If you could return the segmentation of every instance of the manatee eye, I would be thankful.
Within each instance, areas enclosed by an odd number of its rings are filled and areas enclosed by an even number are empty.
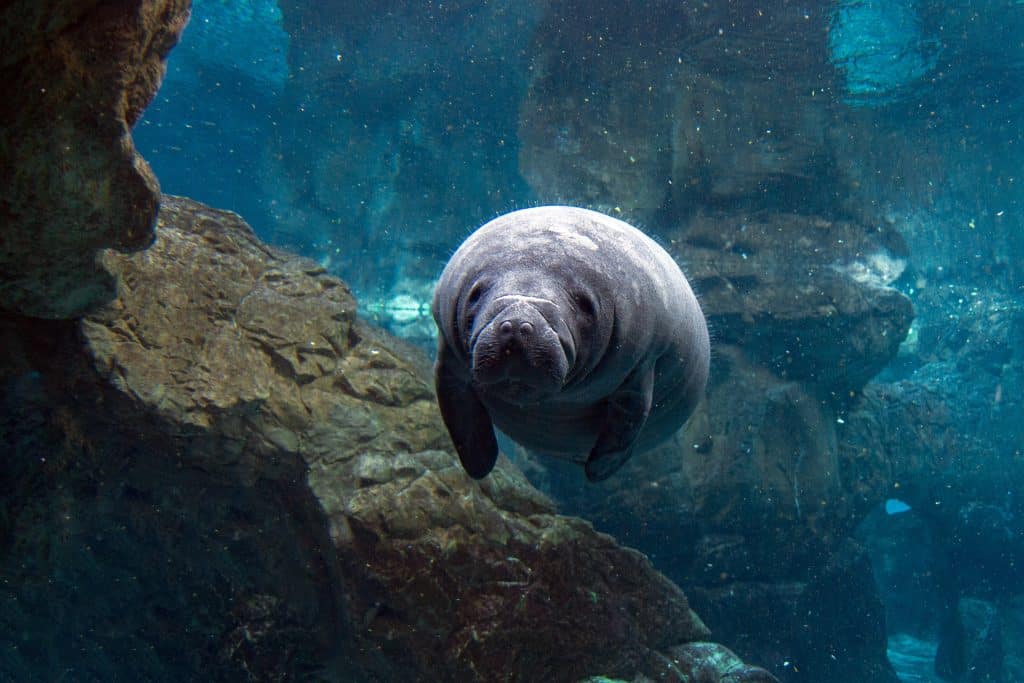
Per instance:
[[[478,302],[484,293],[485,287],[481,282],[476,282],[472,288],[467,299],[467,305],[472,305]]]
[[[583,291],[577,291],[573,293],[573,300],[578,310],[585,315],[589,317],[595,316],[596,312],[596,305],[592,297],[587,293]]]
[[[478,304],[488,289],[488,285],[482,282],[477,282],[472,287],[462,307],[462,317],[464,321],[464,325],[467,330],[472,329],[478,310]]]

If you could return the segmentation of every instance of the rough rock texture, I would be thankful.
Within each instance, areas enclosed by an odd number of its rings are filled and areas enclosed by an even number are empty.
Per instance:
[[[2,329],[10,347],[0,434],[10,455],[3,461],[3,513],[0,518],[2,631],[18,636],[3,646],[0,678],[159,679],[288,680],[316,675],[329,680],[574,680],[595,674],[661,676],[674,646],[705,640],[708,633],[681,592],[638,553],[623,548],[582,521],[553,515],[552,505],[505,462],[480,484],[467,479],[448,448],[421,356],[356,319],[348,288],[313,263],[262,246],[239,217],[178,198],[164,197],[155,245],[132,256],[107,251],[103,264],[120,278],[117,299],[79,323],[4,317]],[[709,659],[695,655],[658,680],[693,681],[691,667],[707,670]],[[737,680],[772,681],[767,673],[721,658]]]
[[[695,642],[670,648],[668,655],[675,672],[679,672],[683,681],[697,683],[777,683],[777,679],[763,669],[746,665],[730,650],[716,643],[702,642]]]
[[[672,250],[699,292],[717,343],[740,346],[753,361],[772,370],[780,378],[797,380],[817,389],[842,392],[861,388],[896,355],[915,313],[907,296],[890,286],[905,270],[907,253],[900,236],[890,227],[873,228],[860,224],[814,216],[779,213],[731,214],[697,215],[673,241]]]
[[[159,186],[144,160],[134,151],[130,131],[161,83],[166,55],[175,44],[189,17],[190,0],[120,0],[113,2],[66,0],[21,0],[0,6],[0,81],[6,85],[0,108],[0,232],[0,310],[46,318],[66,318],[79,315],[114,295],[114,281],[94,263],[98,251],[107,247],[126,250],[142,248],[152,240],[159,199]]]

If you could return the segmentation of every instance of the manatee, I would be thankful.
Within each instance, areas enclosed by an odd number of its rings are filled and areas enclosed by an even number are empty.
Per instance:
[[[435,289],[431,310],[439,331],[434,381],[441,414],[465,471],[473,478],[484,478],[494,466],[498,451],[494,426],[529,450],[583,464],[588,480],[601,481],[619,469],[637,449],[647,449],[670,437],[685,423],[703,396],[709,372],[710,342],[703,312],[686,278],[671,256],[653,240],[627,223],[595,211],[566,206],[544,206],[511,212],[486,223],[465,240],[448,262]]]

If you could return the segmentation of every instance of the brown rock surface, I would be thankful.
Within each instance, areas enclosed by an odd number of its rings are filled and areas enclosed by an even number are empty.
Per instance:
[[[554,515],[551,504],[504,462],[481,484],[466,478],[448,447],[421,356],[358,320],[348,288],[311,262],[263,246],[239,218],[180,198],[164,197],[156,244],[135,256],[106,252],[103,262],[120,280],[117,299],[77,325],[5,318],[5,329],[24,344],[23,354],[36,369],[7,387],[11,414],[0,433],[12,447],[3,481],[18,482],[6,497],[0,535],[5,575],[14,577],[0,597],[9,606],[3,626],[28,638],[13,662],[30,670],[41,654],[27,642],[69,642],[46,653],[52,667],[156,677],[210,672],[218,680],[248,673],[257,681],[343,671],[365,677],[449,680],[573,680],[594,674],[654,676],[671,647],[708,636],[681,592],[640,556],[580,521]],[[68,613],[89,621],[98,634],[116,627],[129,635],[116,642],[69,632]],[[36,401],[17,399],[16,383],[35,385]],[[147,657],[124,659],[124,652],[138,650]]]
[[[94,263],[98,251],[108,247],[127,250],[142,248],[152,240],[159,199],[158,182],[132,144],[130,130],[158,88],[164,72],[164,60],[176,42],[189,17],[190,0],[48,1],[20,0],[0,6],[0,81],[6,85],[0,104],[0,229],[0,309],[45,318],[67,318],[79,315],[114,295],[114,281]]]

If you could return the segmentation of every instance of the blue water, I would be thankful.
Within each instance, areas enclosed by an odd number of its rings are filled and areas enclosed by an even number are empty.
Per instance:
[[[194,4],[192,21],[170,64],[164,86],[135,131],[136,144],[156,170],[164,190],[240,212],[264,239],[313,257],[345,278],[370,308],[397,308],[396,316],[384,315],[384,322],[406,319],[405,298],[423,302],[448,254],[469,229],[502,212],[535,201],[517,171],[516,107],[525,90],[529,55],[514,45],[525,44],[541,10],[524,3],[401,4],[373,18],[363,16],[359,3],[337,3],[335,23],[316,24],[317,3],[291,3],[305,12],[294,26],[285,26],[281,10],[271,0],[241,3],[200,1]],[[405,336],[422,335],[423,320]]]
[[[545,24],[549,2],[352,2],[195,0],[192,22],[171,57],[165,83],[133,134],[166,191],[242,214],[264,240],[312,257],[353,285],[365,316],[429,350],[435,333],[427,306],[434,280],[451,252],[472,229],[503,211],[555,200],[607,208],[636,199],[632,217],[655,236],[700,211],[779,208],[897,226],[910,252],[910,267],[895,284],[920,306],[901,356],[881,376],[892,381],[915,378],[989,408],[963,418],[962,438],[994,438],[993,463],[1020,462],[1020,344],[1024,339],[1018,312],[1024,295],[1024,5],[1016,0],[946,1],[876,0],[768,4],[781,33],[769,36],[770,45],[795,44],[792,60],[757,61],[766,39],[758,2],[733,2],[685,44],[674,44],[673,32],[709,8],[687,3],[569,3],[556,30]],[[544,59],[545,41],[562,40],[591,56],[554,75],[579,94],[580,117],[616,86],[616,80],[636,79],[653,99],[691,66],[725,82],[740,77],[796,92],[810,108],[827,99],[826,122],[815,125],[835,155],[808,163],[818,172],[841,180],[841,190],[800,173],[736,196],[682,188],[671,175],[680,163],[664,138],[629,139],[628,131],[603,131],[621,138],[610,157],[593,141],[581,145],[578,120],[567,120],[546,143],[566,161],[563,185],[539,185],[523,158],[531,143],[522,122],[536,99],[540,70],[557,71],[559,62]],[[935,681],[935,650],[942,619],[890,610],[890,660],[904,681]],[[912,566],[920,538],[893,531],[893,542],[875,553],[876,566],[895,567],[891,582],[879,581],[880,594],[894,606],[912,583],[929,598],[957,581],[948,577],[907,579],[897,568]],[[977,528],[1006,530],[1012,546],[1024,535],[1014,498],[1021,481],[999,481],[1005,496],[981,501],[1007,515]],[[623,197],[608,197],[574,177],[600,178],[600,164],[641,174]],[[1006,578],[997,547],[968,553],[966,564],[990,585]],[[817,26],[807,35],[824,37],[820,64],[808,69],[800,46],[802,21]],[[933,514],[894,497],[884,506],[893,520]],[[718,38],[751,35],[744,55],[716,48]],[[774,124],[758,120],[758,144],[771,145]],[[586,70],[603,59],[619,60],[622,70]],[[666,187],[655,206],[642,204],[654,184]],[[635,116],[642,118],[661,106],[637,99]],[[736,124],[737,147],[753,144],[743,123]],[[790,140],[773,163],[800,152]],[[797,127],[799,111],[788,111],[779,120]],[[940,358],[927,355],[938,348],[952,350]]]

